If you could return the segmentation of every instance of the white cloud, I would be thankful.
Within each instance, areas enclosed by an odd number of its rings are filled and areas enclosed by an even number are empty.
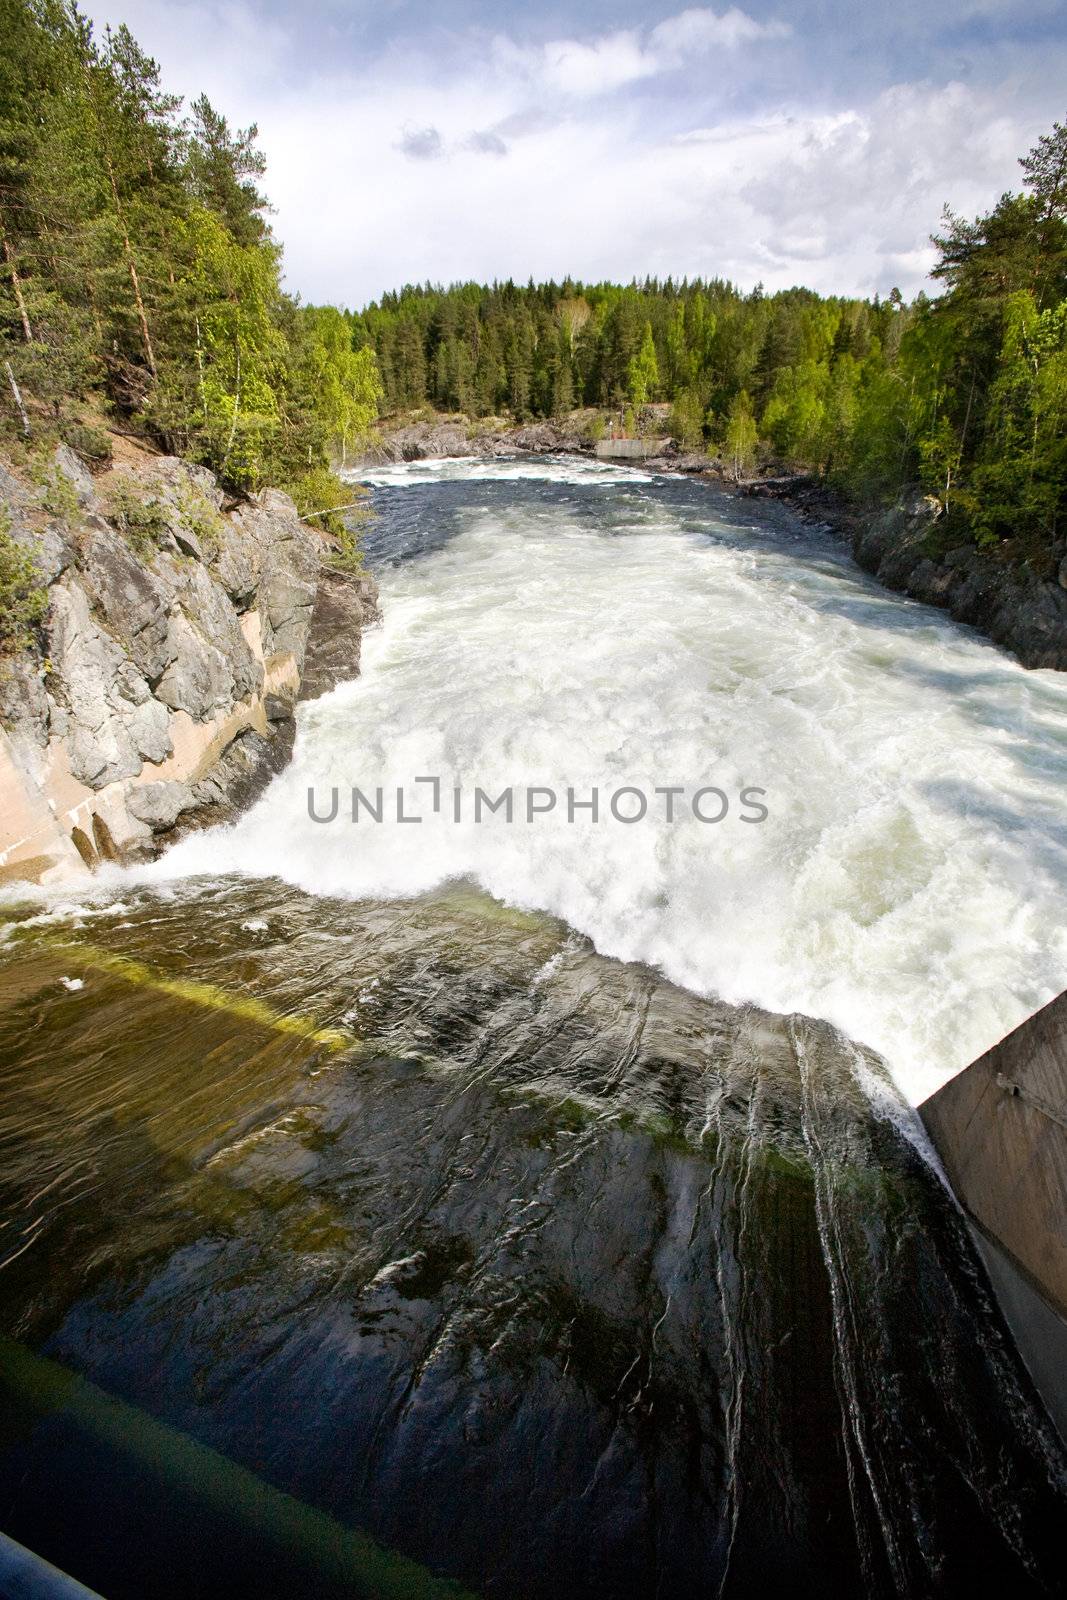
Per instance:
[[[760,23],[735,6],[720,15],[706,8],[691,8],[658,24],[650,34],[650,47],[662,60],[678,63],[694,52],[706,52],[716,49],[732,50],[762,40],[774,40],[787,38],[792,31],[788,24],[776,21]]]
[[[842,93],[831,106],[798,90],[787,100],[749,85],[744,98],[728,98],[754,53],[753,79],[763,66],[762,42],[781,38],[781,24],[757,22],[739,10],[685,9],[650,28],[532,47],[499,35],[463,34],[451,56],[419,47],[339,60],[306,80],[290,67],[299,41],[279,27],[261,27],[262,52],[249,49],[252,10],[242,1],[195,0],[193,5],[139,0],[123,9],[144,44],[165,62],[167,80],[188,94],[202,85],[235,121],[259,121],[277,233],[285,245],[288,283],[307,298],[359,304],[405,282],[462,278],[718,274],[749,288],[759,278],[771,289],[800,282],[825,292],[885,292],[895,281],[907,295],[922,287],[932,256],[927,242],[945,200],[972,214],[1020,180],[1015,160],[1061,109],[1035,100],[1029,85],[902,84],[878,93]],[[720,72],[718,51],[732,53]]]
[[[619,30],[588,42],[575,38],[555,40],[535,49],[517,50],[507,37],[496,40],[496,59],[502,66],[520,67],[533,82],[538,82],[547,90],[567,96],[588,97],[609,93],[632,83],[677,69],[694,58],[716,50],[733,51],[744,44],[787,38],[792,30],[781,22],[761,23],[736,7],[720,14],[709,8],[690,8],[663,21],[644,34],[636,30]]]
[[[636,34],[629,32],[618,32],[590,45],[570,39],[550,42],[538,53],[536,68],[547,86],[568,95],[586,96],[605,93],[658,71],[655,57],[643,49]]]

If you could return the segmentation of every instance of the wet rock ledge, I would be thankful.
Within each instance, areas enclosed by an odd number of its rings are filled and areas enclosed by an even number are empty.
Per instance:
[[[358,673],[362,629],[378,615],[374,580],[329,569],[327,540],[301,522],[288,495],[270,489],[232,506],[211,472],[178,459],[129,450],[106,476],[93,480],[71,450],[61,446],[44,488],[29,486],[0,463],[0,525],[31,554],[49,602],[40,643],[0,662],[0,878],[48,882],[79,875],[108,859],[147,859],[188,828],[225,819],[252,800],[292,752],[295,705]]]

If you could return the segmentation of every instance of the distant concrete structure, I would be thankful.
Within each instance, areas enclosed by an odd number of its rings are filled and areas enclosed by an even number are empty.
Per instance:
[[[642,460],[662,454],[668,441],[664,439],[651,440],[647,439],[608,438],[595,442],[595,453],[598,458],[616,460]]]
[[[1032,1374],[1061,1432],[1067,1437],[1067,991],[1029,1019],[924,1102],[919,1111],[958,1198],[977,1227],[977,1241],[1004,1312]]]

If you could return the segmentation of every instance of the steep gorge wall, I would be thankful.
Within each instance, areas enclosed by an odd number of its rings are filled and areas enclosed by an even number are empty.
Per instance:
[[[299,521],[290,497],[270,489],[224,513],[222,491],[211,473],[175,458],[136,457],[95,482],[69,450],[59,449],[49,494],[33,489],[0,465],[0,516],[15,539],[31,553],[48,595],[44,658],[30,652],[0,661],[0,877],[50,882],[81,874],[104,858],[135,859],[153,854],[180,829],[219,817],[247,800],[289,756],[297,698],[319,693],[358,671],[361,628],[377,615],[373,580],[326,571],[322,538]],[[149,506],[151,535],[124,536],[113,506]],[[304,676],[309,656],[314,662],[313,685]]]

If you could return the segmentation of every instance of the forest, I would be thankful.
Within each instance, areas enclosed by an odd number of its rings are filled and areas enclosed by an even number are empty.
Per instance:
[[[372,352],[354,345],[349,323],[337,309],[300,307],[281,287],[281,249],[272,235],[255,127],[237,130],[202,96],[187,109],[162,87],[160,70],[124,26],[95,38],[87,20],[64,0],[0,0],[0,367],[7,438],[29,445],[59,434],[91,461],[109,446],[100,422],[114,418],[181,454],[208,465],[236,490],[282,482],[310,503],[331,492],[327,463],[376,418],[382,393]]]
[[[124,26],[98,37],[67,0],[0,0],[0,430],[13,448],[60,434],[89,460],[108,446],[102,422],[117,422],[214,469],[236,492],[275,482],[291,488],[304,509],[344,498],[330,472],[381,417],[428,407],[473,418],[559,418],[585,407],[618,413],[636,428],[652,403],[670,406],[668,430],[681,445],[719,455],[736,478],[770,462],[814,472],[860,504],[883,504],[916,487],[938,498],[944,539],[969,540],[1047,573],[1063,547],[1067,459],[1067,128],[1058,124],[1022,160],[1022,186],[974,221],[945,212],[934,276],[938,291],[906,304],[896,289],[885,298],[823,297],[806,288],[746,292],[725,280],[408,286],[357,312],[303,305],[283,289],[281,248],[272,233],[256,127],[237,129],[203,96],[187,107],[164,89],[160,71]]]
[[[1005,194],[990,213],[971,222],[946,211],[933,275],[943,292],[905,303],[896,289],[884,299],[824,297],[802,287],[767,295],[759,285],[748,294],[722,280],[584,285],[577,282],[405,287],[352,317],[353,339],[376,353],[388,410],[426,405],[476,416],[556,417],[582,406],[615,408],[629,426],[640,426],[642,406],[669,401],[668,431],[681,445],[712,450],[740,478],[761,458],[816,472],[859,504],[884,504],[919,486],[942,504],[941,537],[950,543],[968,540],[1026,562],[1045,575],[1064,542],[1067,487],[1067,128],[1057,123],[1022,161],[1023,191]]]

